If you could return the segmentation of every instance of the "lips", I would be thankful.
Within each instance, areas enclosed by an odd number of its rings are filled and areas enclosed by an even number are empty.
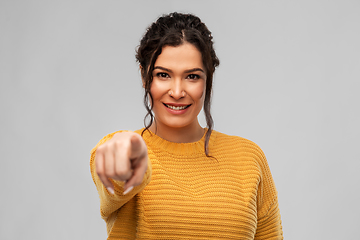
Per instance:
[[[178,111],[183,110],[191,106],[191,104],[188,105],[184,104],[168,103],[163,103],[166,107],[173,110],[177,110]]]

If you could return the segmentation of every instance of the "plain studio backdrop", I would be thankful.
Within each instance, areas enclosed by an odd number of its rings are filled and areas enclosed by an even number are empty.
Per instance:
[[[105,222],[100,218],[99,199],[89,171],[90,151],[103,136],[117,130],[135,130],[142,127],[145,113],[139,69],[134,57],[136,48],[147,27],[162,14],[174,11],[194,13],[202,19],[213,33],[216,51],[221,63],[215,74],[212,110],[216,130],[250,139],[258,144],[266,154],[277,188],[285,238],[294,240],[313,239],[358,239],[360,193],[359,155],[360,119],[359,105],[360,73],[360,1],[170,1],[69,1],[19,1],[1,0],[0,5],[0,59],[1,155],[0,240],[15,239],[106,239]],[[204,126],[204,116],[199,119]]]

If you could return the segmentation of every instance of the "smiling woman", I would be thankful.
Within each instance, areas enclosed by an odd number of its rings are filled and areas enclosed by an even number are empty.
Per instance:
[[[197,117],[203,106],[205,95],[205,89],[206,77],[202,61],[201,54],[193,44],[185,43],[177,47],[165,46],[156,61],[153,72],[153,79],[150,90],[152,97],[152,110],[155,116],[155,124],[152,124],[149,129],[160,137],[172,142],[195,142],[201,139],[204,134],[204,130],[198,122]],[[195,134],[180,134],[191,132]]]
[[[136,56],[140,66],[144,90],[144,102],[150,118],[145,127],[134,132],[128,131],[120,131],[107,135],[92,149],[90,163],[92,176],[100,197],[101,216],[107,222],[108,239],[283,239],[281,222],[276,189],[264,154],[255,143],[240,137],[231,136],[212,130],[213,122],[210,111],[213,74],[219,62],[214,50],[211,33],[198,17],[188,14],[171,13],[160,18],[150,26],[140,43]],[[198,115],[203,107],[208,127],[202,128],[198,121]]]

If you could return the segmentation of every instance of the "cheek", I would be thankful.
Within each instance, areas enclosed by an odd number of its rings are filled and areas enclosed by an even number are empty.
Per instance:
[[[165,92],[166,94],[166,86],[165,88],[164,84],[159,84],[158,81],[153,81],[150,88],[150,91],[152,95],[153,99],[157,99],[164,95]]]
[[[192,90],[192,94],[194,98],[194,100],[198,100],[203,101],[205,97],[205,84],[199,84],[199,85],[193,88]]]

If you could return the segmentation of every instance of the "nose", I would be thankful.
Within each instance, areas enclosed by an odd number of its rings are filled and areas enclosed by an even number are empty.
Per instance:
[[[171,88],[169,92],[171,97],[177,100],[183,97],[184,97],[185,93],[184,88],[184,84],[181,79],[175,79],[172,84]]]

